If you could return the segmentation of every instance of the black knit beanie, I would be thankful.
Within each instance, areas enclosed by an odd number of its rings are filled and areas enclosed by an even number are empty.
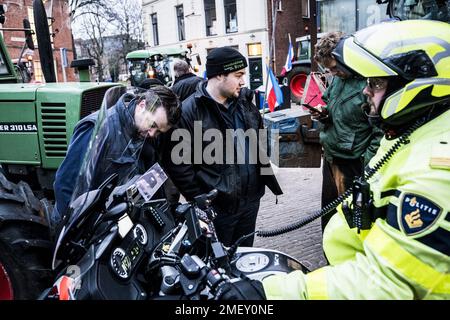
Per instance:
[[[235,49],[231,47],[222,47],[213,49],[207,56],[206,69],[206,74],[207,78],[211,78],[218,75],[223,74],[227,74],[234,71],[246,68],[248,64],[246,59],[240,52]]]

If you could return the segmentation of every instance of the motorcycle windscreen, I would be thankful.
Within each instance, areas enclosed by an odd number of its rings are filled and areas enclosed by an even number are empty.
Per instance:
[[[144,167],[140,158],[146,138],[138,135],[134,127],[134,115],[132,111],[124,110],[129,113],[130,122],[123,124],[113,123],[118,120],[114,115],[115,110],[112,108],[108,109],[108,104],[116,99],[110,97],[117,96],[117,89],[120,93],[120,89],[111,88],[107,92],[103,101],[102,106],[98,114],[98,118],[90,140],[71,200],[70,208],[74,209],[70,219],[76,219],[77,215],[82,214],[84,210],[79,210],[86,207],[86,202],[92,198],[89,193],[96,190],[101,189],[112,175],[117,174],[118,177],[114,180],[114,184],[119,185],[124,184],[133,177],[144,173]],[[119,103],[123,102],[125,105],[138,104],[141,98],[143,92],[138,92],[139,95],[127,94],[120,96]],[[147,109],[152,110],[156,109],[161,103],[159,97],[155,94],[146,96],[147,100],[151,99],[151,101],[146,101]],[[125,126],[133,126],[133,128],[123,127]],[[118,149],[118,145],[123,147]]]
[[[54,265],[59,256],[61,247],[66,248],[62,251],[70,250],[66,244],[85,240],[82,233],[89,233],[100,214],[105,210],[105,201],[115,186],[124,184],[133,177],[144,172],[143,164],[139,161],[146,138],[133,134],[134,130],[128,130],[112,122],[118,119],[114,115],[115,110],[109,107],[113,105],[119,100],[129,106],[133,103],[138,103],[138,98],[144,95],[122,94],[125,87],[113,87],[107,91],[97,116],[97,120],[76,182],[69,207],[69,217],[59,235],[54,254]],[[162,104],[159,97],[155,94],[146,97],[146,104],[150,111]],[[134,114],[130,113],[131,125],[134,125]],[[123,148],[117,149],[117,145],[123,145]]]

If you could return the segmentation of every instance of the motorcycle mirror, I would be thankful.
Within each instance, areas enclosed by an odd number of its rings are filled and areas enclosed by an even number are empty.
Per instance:
[[[31,50],[35,50],[34,41],[33,43],[31,27],[30,22],[27,18],[23,19],[23,26],[25,35],[25,39],[27,47]]]
[[[6,20],[5,13],[7,12],[7,8],[6,4],[0,4],[0,24],[2,25],[4,24]]]

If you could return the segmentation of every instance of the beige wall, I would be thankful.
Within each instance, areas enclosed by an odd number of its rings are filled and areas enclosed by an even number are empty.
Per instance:
[[[144,38],[149,47],[153,47],[154,42],[150,14],[156,12],[158,17],[159,47],[179,47],[186,48],[187,43],[193,43],[192,51],[200,55],[202,62],[199,74],[201,76],[205,68],[207,50],[212,48],[229,45],[238,47],[241,53],[248,57],[247,44],[260,42],[263,49],[262,58],[264,63],[269,55],[266,0],[236,0],[237,10],[238,32],[232,33],[226,33],[225,26],[225,13],[223,4],[223,0],[216,0],[216,14],[217,20],[216,29],[217,35],[206,37],[205,17],[203,0],[143,0]],[[175,9],[175,5],[184,4],[185,25],[186,41],[178,41],[177,23]]]

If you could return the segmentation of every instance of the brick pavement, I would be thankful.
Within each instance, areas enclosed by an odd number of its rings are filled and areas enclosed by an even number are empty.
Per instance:
[[[257,221],[257,229],[270,230],[291,224],[308,215],[320,209],[320,198],[322,181],[321,168],[278,168],[274,166],[274,170],[284,194],[278,197],[278,204],[275,204],[275,197],[268,188],[265,195],[262,199]],[[322,245],[321,224],[319,219],[299,229],[280,236],[269,238],[264,238],[256,237],[254,246],[280,250],[296,258],[308,268],[312,270],[327,264],[322,251]]]

